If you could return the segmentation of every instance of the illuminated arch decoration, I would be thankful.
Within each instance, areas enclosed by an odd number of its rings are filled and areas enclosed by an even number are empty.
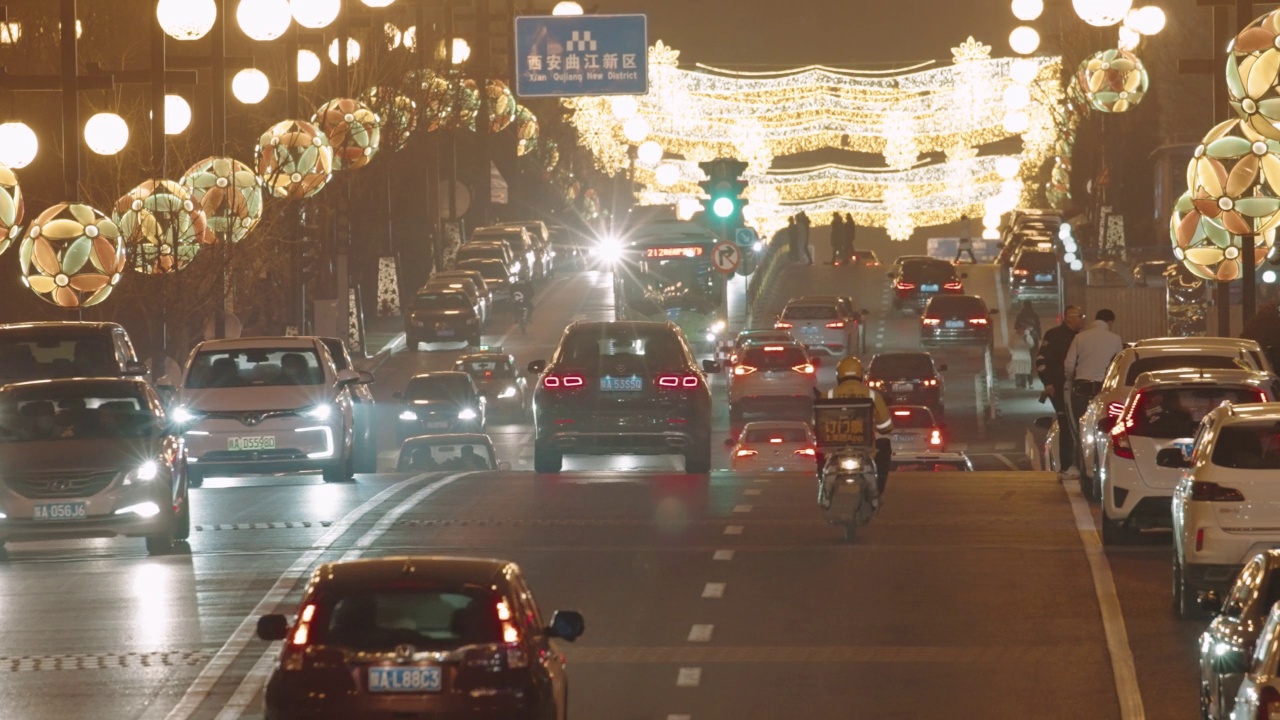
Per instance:
[[[76,203],[60,203],[45,210],[29,225],[19,249],[19,260],[23,284],[44,301],[62,308],[73,309],[95,305],[105,300],[119,281],[127,260],[119,229],[110,218],[88,205]]]

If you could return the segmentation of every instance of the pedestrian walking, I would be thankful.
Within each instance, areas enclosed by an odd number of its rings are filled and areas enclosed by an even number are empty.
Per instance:
[[[959,263],[963,254],[967,254],[969,258],[969,262],[976,264],[976,259],[974,255],[970,233],[970,222],[967,215],[962,215],[959,221],[959,235],[956,255],[953,263]]]
[[[1072,305],[1065,308],[1062,322],[1044,333],[1036,358],[1036,370],[1043,387],[1041,402],[1047,399],[1052,403],[1058,421],[1060,444],[1059,456],[1061,469],[1072,468],[1075,455],[1072,449],[1074,445],[1074,433],[1066,400],[1065,359],[1075,337],[1084,325],[1084,310],[1078,306]]]
[[[785,236],[787,241],[788,255],[792,262],[798,261],[799,257],[799,242],[800,236],[796,216],[788,217],[787,227],[785,229]]]
[[[833,213],[833,218],[830,227],[831,263],[834,265],[839,264],[845,256],[845,234],[844,221],[840,213]]]
[[[1034,342],[1034,347],[1038,347],[1042,336],[1040,319],[1033,306],[1030,300],[1024,300],[1018,315],[1015,319],[1015,332],[1021,333],[1028,332],[1032,335]]]
[[[850,212],[845,214],[844,230],[846,237],[846,242],[849,253],[851,257],[856,250],[855,244],[856,240],[856,225]]]
[[[798,215],[797,222],[799,241],[804,257],[809,265],[813,265],[813,255],[810,243],[810,237],[811,221],[807,214],[803,210]]]
[[[1078,423],[1087,408],[1089,402],[1099,393],[1108,368],[1112,360],[1124,347],[1121,337],[1112,330],[1116,317],[1112,310],[1102,309],[1096,313],[1094,321],[1074,338],[1064,361],[1064,376],[1071,383],[1068,399],[1073,427],[1078,428]],[[1078,477],[1080,472],[1079,464],[1080,456],[1077,430],[1077,443],[1074,449],[1076,462],[1073,475]]]

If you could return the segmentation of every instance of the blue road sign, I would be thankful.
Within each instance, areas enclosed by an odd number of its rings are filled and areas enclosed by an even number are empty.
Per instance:
[[[752,246],[759,238],[755,228],[744,227],[735,229],[735,241],[739,246],[748,247]]]
[[[516,95],[522,97],[551,97],[605,95],[642,95],[648,92],[647,57],[647,22],[645,14],[624,15],[524,16],[515,18]]]

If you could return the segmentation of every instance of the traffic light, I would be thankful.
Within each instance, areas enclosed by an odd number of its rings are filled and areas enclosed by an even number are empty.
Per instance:
[[[301,245],[298,264],[301,282],[307,283],[315,279],[321,267],[319,260],[320,248],[320,243],[313,240],[304,240]]]
[[[720,158],[715,160],[698,163],[700,167],[709,178],[699,184],[708,196],[701,200],[705,211],[704,216],[711,225],[727,232],[744,224],[742,211],[747,202],[743,195],[748,183],[741,178],[747,167],[747,163],[734,159]]]

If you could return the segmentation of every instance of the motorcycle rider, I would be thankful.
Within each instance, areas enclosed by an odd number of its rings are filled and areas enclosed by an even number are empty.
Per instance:
[[[856,357],[850,356],[842,360],[837,366],[837,386],[827,393],[828,398],[871,398],[874,403],[873,420],[877,434],[882,435],[892,432],[893,426],[892,418],[882,396],[864,383],[865,374],[863,363]],[[886,486],[891,462],[891,445],[888,437],[877,437],[876,442],[875,460],[877,471],[877,497],[874,502],[877,506]],[[817,458],[818,473],[820,477],[827,461],[820,453]]]

